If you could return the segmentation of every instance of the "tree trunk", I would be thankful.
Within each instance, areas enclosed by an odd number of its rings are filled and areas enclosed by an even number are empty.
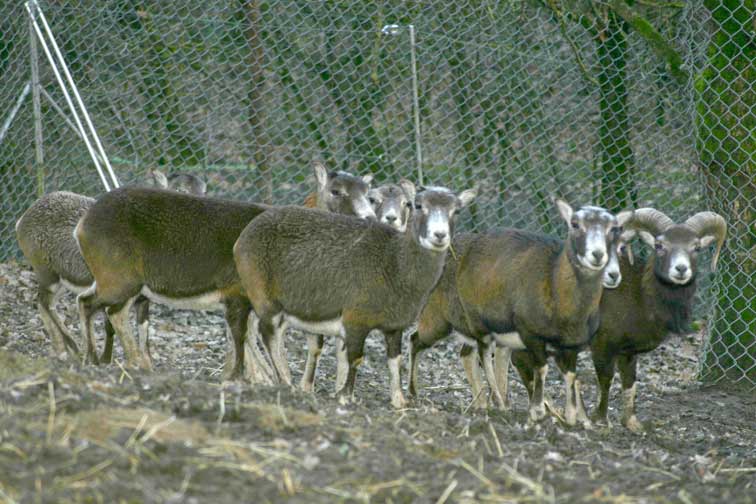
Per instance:
[[[756,269],[756,47],[753,37],[756,11],[753,0],[705,0],[705,5],[711,15],[713,32],[708,53],[708,66],[697,80],[698,102],[697,106],[698,150],[705,183],[705,192],[710,208],[728,219],[729,235],[719,263],[717,311],[714,320],[710,321],[710,345],[704,359],[703,378],[707,380],[729,379],[733,381],[745,380],[752,385],[756,382]]]
[[[637,196],[633,180],[633,176],[635,161],[630,142],[630,126],[628,121],[627,104],[626,73],[627,41],[626,39],[627,25],[614,11],[608,10],[606,26],[596,34],[597,56],[599,71],[598,76],[600,99],[599,103],[600,113],[599,140],[601,163],[601,187],[598,204],[616,213],[637,203]]]

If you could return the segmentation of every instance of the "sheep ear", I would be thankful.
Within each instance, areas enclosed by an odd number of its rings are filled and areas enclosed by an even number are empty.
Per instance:
[[[168,180],[166,175],[162,171],[158,170],[152,170],[151,174],[156,186],[164,189],[168,189]]]
[[[370,185],[374,177],[374,175],[373,174],[370,174],[362,176],[362,180],[367,184]]]
[[[463,208],[469,205],[477,196],[478,192],[478,187],[473,187],[475,188],[468,189],[459,194],[459,199],[461,203],[461,207]]]
[[[647,244],[648,246],[653,247],[655,246],[656,240],[654,236],[650,233],[646,231],[642,230],[638,233],[643,242]]]
[[[328,180],[328,175],[326,167],[320,162],[317,161],[313,163],[313,168],[316,178],[318,186],[321,189],[325,188]]]
[[[399,186],[404,190],[408,197],[410,201],[414,202],[415,197],[416,193],[416,189],[414,183],[409,180],[405,179],[401,179],[399,182]]]
[[[557,207],[560,214],[563,219],[568,225],[571,223],[571,219],[574,213],[572,207],[568,203],[561,199],[558,198],[553,201]]]

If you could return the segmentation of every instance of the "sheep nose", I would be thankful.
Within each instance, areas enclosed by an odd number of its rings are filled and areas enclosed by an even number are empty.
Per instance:
[[[608,274],[610,278],[612,281],[616,281],[618,279],[619,275],[619,273],[617,272],[609,272]]]
[[[597,262],[599,262],[603,259],[604,255],[604,252],[599,250],[596,250],[592,251],[592,256],[595,258]]]
[[[680,274],[684,274],[687,272],[688,268],[688,266],[684,264],[679,264],[675,266],[676,272],[677,270]]]
[[[397,219],[398,218],[394,215],[386,215],[384,218],[388,224],[393,224]]]
[[[436,231],[435,233],[434,231],[434,236],[440,241],[446,239],[447,235],[447,233],[443,231]]]

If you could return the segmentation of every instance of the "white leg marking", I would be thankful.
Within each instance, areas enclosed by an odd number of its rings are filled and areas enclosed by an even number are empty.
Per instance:
[[[318,362],[322,349],[319,343],[319,338],[317,335],[307,334],[307,340],[308,352],[306,360],[305,369],[300,383],[301,389],[307,392],[312,392],[314,385],[314,381]]]
[[[287,385],[291,385],[291,376],[288,364],[285,355],[285,346],[283,340],[287,326],[286,320],[282,317],[274,317],[273,321],[274,327],[273,336],[270,345],[270,351],[274,366],[280,379]]]
[[[565,421],[568,425],[572,426],[576,425],[577,409],[575,402],[574,387],[576,376],[574,372],[569,371],[563,375],[565,386],[565,408],[564,413]]]
[[[38,308],[43,325],[51,340],[51,356],[63,359],[67,357],[64,339],[54,319],[53,306],[44,306],[42,303],[38,302]]]
[[[593,426],[586,411],[580,388],[581,388],[581,383],[579,379],[576,379],[574,385],[576,406],[577,408],[577,420],[580,421],[585,429],[589,429]]]
[[[138,326],[139,349],[145,359],[152,361],[152,357],[148,346],[149,336],[149,321],[146,320],[141,323]]]
[[[547,364],[536,370],[536,375],[534,378],[535,383],[533,396],[529,410],[530,421],[538,421],[542,419],[546,416],[545,397],[545,380],[548,370],[548,366]]]
[[[259,342],[260,337],[259,324],[259,319],[250,312],[252,323],[248,325],[248,331],[245,341],[244,359],[245,375],[252,383],[273,384],[277,383],[276,374],[269,356],[261,350]],[[230,371],[232,370],[235,362],[235,347],[229,351],[226,361]],[[229,344],[233,346],[233,340],[229,329]]]
[[[93,282],[91,286],[83,292],[77,297],[77,305],[79,313],[80,321],[81,340],[79,343],[79,347],[82,352],[82,362],[85,363],[89,357],[89,347],[94,345],[93,319],[94,313],[92,312],[88,312],[84,309],[83,304],[80,300],[83,296],[90,296],[96,292],[96,282]]]
[[[346,344],[342,339],[337,342],[338,347],[337,352],[337,374],[335,384],[335,393],[341,391],[345,386],[349,370],[348,354],[347,353]]]
[[[388,363],[390,382],[391,403],[394,408],[401,409],[406,407],[406,401],[402,393],[401,378],[401,355],[388,359]]]
[[[116,312],[108,313],[108,317],[112,324],[116,334],[119,338],[127,361],[127,365],[147,369],[151,369],[151,363],[139,350],[137,343],[134,338],[129,318],[129,311],[135,299],[134,297],[126,302],[120,310]]]
[[[490,389],[498,408],[505,409],[505,403],[503,398],[500,393],[495,372],[493,359],[495,350],[495,344],[492,342],[488,344],[483,357],[483,363],[487,381]]]
[[[510,332],[508,333],[494,333],[493,337],[497,344],[501,346],[517,350],[521,350],[526,348],[518,332]]]
[[[635,382],[629,389],[623,389],[622,396],[623,407],[622,418],[623,425],[629,430],[633,432],[639,432],[643,430],[643,426],[637,418],[635,414],[635,407],[636,385]]]
[[[505,405],[504,409],[507,410],[511,408],[511,404],[509,396],[508,384],[509,378],[509,368],[511,360],[511,355],[512,349],[507,347],[496,347],[495,354],[495,359],[496,379],[500,395],[502,396]]]

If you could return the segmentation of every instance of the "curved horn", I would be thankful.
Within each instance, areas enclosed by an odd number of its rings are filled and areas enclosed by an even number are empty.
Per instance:
[[[708,211],[704,211],[696,214],[687,219],[684,224],[693,230],[699,238],[706,236],[713,236],[716,240],[716,249],[712,258],[711,267],[712,272],[716,269],[718,258],[726,236],[727,227],[726,220],[718,214]]]
[[[632,219],[634,212],[633,210],[625,210],[627,211],[622,211],[616,215],[616,216],[619,226],[624,226],[628,221]]]
[[[655,236],[661,234],[675,224],[673,220],[660,211],[653,208],[641,208],[634,211],[632,215],[624,223],[624,229],[643,230],[649,232]]]

